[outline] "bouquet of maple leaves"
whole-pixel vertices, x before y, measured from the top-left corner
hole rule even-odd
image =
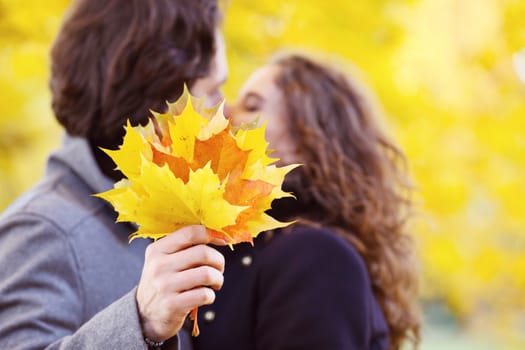
[[[159,239],[185,226],[196,224],[204,225],[212,236],[222,239],[231,245],[246,241],[253,244],[253,238],[263,231],[284,227],[290,224],[277,221],[264,212],[271,208],[272,200],[293,195],[280,189],[285,175],[298,165],[278,167],[273,164],[277,160],[268,156],[267,143],[264,138],[265,126],[247,125],[234,128],[224,116],[221,105],[208,109],[204,107],[204,100],[192,97],[186,89],[178,101],[168,105],[168,111],[162,114],[156,113],[146,126],[131,126],[128,120],[122,146],[117,150],[105,150],[126,177],[114,185],[113,189],[95,195],[109,201],[118,213],[117,222],[134,222],[139,229],[130,236],[130,240],[138,237]],[[198,336],[197,313],[196,309],[189,314],[194,323],[193,335]]]

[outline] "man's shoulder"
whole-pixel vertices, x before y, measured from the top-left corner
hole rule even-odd
[[[34,186],[18,198],[9,206],[4,211],[0,216],[0,224],[19,219],[22,217],[44,221],[57,227],[64,232],[70,232],[81,222],[94,215],[103,209],[104,205],[103,201],[97,198],[91,196],[89,188],[80,179],[70,172],[61,172],[47,176]]]

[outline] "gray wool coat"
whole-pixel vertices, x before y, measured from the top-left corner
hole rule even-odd
[[[145,349],[135,298],[135,290],[141,273],[145,248],[149,242],[138,238],[128,245],[128,236],[133,229],[129,224],[115,223],[115,214],[107,203],[90,195],[112,188],[112,182],[101,173],[94,160],[88,145],[84,139],[66,136],[62,147],[50,156],[46,173],[42,181],[12,204],[0,217],[0,349]],[[186,332],[181,332],[178,337],[174,337],[162,349],[191,349]]]

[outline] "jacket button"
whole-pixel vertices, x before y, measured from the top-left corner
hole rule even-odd
[[[209,323],[211,323],[215,318],[215,312],[210,310],[209,310],[205,312],[203,316],[204,316],[204,320]]]
[[[253,261],[252,257],[249,255],[247,255],[242,258],[241,263],[243,266],[247,267],[251,265]]]

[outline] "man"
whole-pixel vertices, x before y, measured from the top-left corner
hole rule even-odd
[[[216,0],[78,0],[73,2],[53,47],[50,85],[55,116],[66,130],[63,146],[50,157],[44,179],[7,209],[0,219],[0,349],[142,349],[146,348],[179,349],[189,345],[187,334],[179,331],[189,311],[193,308],[214,302],[214,289],[219,289],[223,281],[224,257],[206,244],[211,243],[202,225],[189,227],[154,243],[139,239],[128,245],[127,237],[134,229],[131,224],[115,223],[116,214],[108,204],[92,195],[109,189],[121,176],[112,162],[98,147],[116,149],[122,140],[126,118],[134,124],[147,122],[150,110],[163,111],[166,101],[177,100],[186,82],[195,96],[207,96],[211,105],[221,99],[220,86],[226,78],[224,47],[218,28],[220,15]]]

